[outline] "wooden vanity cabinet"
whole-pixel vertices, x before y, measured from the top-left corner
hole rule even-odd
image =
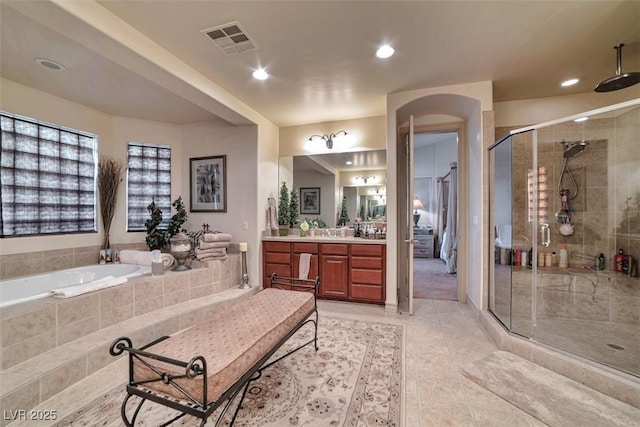
[[[365,245],[351,244],[350,271],[350,298],[353,300],[373,302],[384,302],[386,291],[385,283],[386,273],[385,268],[386,264],[385,259],[385,246],[381,245]]]
[[[263,287],[270,287],[271,279],[271,274],[275,273],[280,276],[287,277],[292,277],[292,262],[291,243],[283,242],[263,241],[263,268],[264,276]]]
[[[347,244],[322,244],[321,253],[320,289],[319,293],[321,297],[328,298],[347,299],[349,296],[349,267],[348,248]]]
[[[386,246],[381,244],[333,243],[296,242],[263,241],[263,287],[270,287],[270,279],[272,272],[284,277],[298,277],[300,258],[301,253],[311,253],[309,278],[320,277],[319,297],[327,299],[384,304],[386,296]]]
[[[319,245],[316,243],[302,243],[296,242],[292,244],[293,256],[293,260],[292,277],[298,277],[301,253],[307,253],[311,254],[310,264],[308,276],[309,279],[313,279],[319,275]]]

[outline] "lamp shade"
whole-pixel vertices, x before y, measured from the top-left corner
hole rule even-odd
[[[413,208],[417,210],[418,209],[424,209],[424,206],[421,201],[417,198],[416,197],[413,201]]]

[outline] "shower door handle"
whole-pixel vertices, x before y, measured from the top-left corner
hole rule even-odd
[[[541,242],[544,247],[549,247],[551,243],[551,236],[550,227],[548,223],[541,223],[540,228],[541,238]]]

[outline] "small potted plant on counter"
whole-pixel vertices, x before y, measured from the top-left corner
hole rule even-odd
[[[290,193],[289,214],[289,228],[297,228],[299,221],[298,215],[299,207],[299,200],[298,193],[294,185]]]
[[[283,180],[280,190],[278,209],[278,214],[279,236],[287,236],[288,234],[290,223],[290,219],[289,208],[290,210],[289,192],[286,183]]]

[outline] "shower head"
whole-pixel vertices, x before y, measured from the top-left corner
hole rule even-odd
[[[565,159],[571,158],[581,153],[587,146],[589,142],[582,140],[584,141],[567,142],[563,142],[565,146],[564,157]]]
[[[597,92],[608,92],[627,88],[640,82],[640,72],[622,73],[622,48],[625,44],[620,44],[614,47],[617,53],[617,66],[616,75],[605,80],[598,84],[594,90]]]

